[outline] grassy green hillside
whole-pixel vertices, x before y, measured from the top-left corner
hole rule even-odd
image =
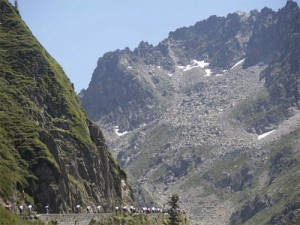
[[[71,211],[76,201],[85,204],[97,204],[100,200],[106,209],[112,207],[113,201],[122,201],[121,192],[121,179],[126,179],[126,175],[106,150],[104,139],[101,132],[87,117],[81,107],[74,91],[73,86],[58,63],[52,58],[36,39],[22,20],[17,10],[6,0],[0,0],[0,198],[0,202],[33,203],[37,209],[42,209],[44,204],[50,203],[56,212],[61,211]]]
[[[0,71],[1,75],[0,80],[0,118],[1,128],[0,132],[1,156],[1,169],[6,172],[1,174],[1,182],[0,190],[3,195],[11,195],[17,183],[20,190],[26,186],[28,178],[32,179],[36,179],[35,175],[30,171],[41,162],[43,162],[52,167],[57,174],[61,172],[53,156],[47,147],[40,139],[42,134],[49,135],[43,128],[46,126],[51,129],[60,129],[56,124],[63,123],[73,127],[68,133],[74,137],[80,139],[85,145],[93,146],[88,134],[86,127],[83,127],[87,118],[80,107],[70,83],[60,67],[43,48],[31,34],[27,27],[20,19],[17,11],[11,7],[8,1],[0,1],[1,14],[0,39],[0,63],[1,67]],[[52,107],[45,112],[45,105]],[[40,116],[46,123],[40,124]]]
[[[94,220],[90,222],[90,225],[112,225],[116,224],[131,225],[167,225],[168,223],[168,215],[160,214],[156,214],[150,215],[138,214],[140,215],[135,215],[131,216],[131,215],[112,216],[101,222]],[[180,217],[180,221],[178,225],[186,225],[187,223],[187,218],[183,215],[181,216]]]

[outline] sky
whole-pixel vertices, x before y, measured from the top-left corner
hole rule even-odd
[[[181,27],[194,25],[195,23],[205,19],[212,15],[223,16],[236,11],[240,11],[249,12],[254,9],[260,10],[265,6],[276,11],[281,8],[286,4],[286,0],[18,0],[19,10],[22,18],[26,23],[34,35],[63,68],[65,72],[75,87],[75,90],[78,94],[83,88],[87,89],[98,60],[104,53],[127,47],[133,50],[138,46],[141,41],[146,41],[151,44],[156,45],[161,41],[168,37],[168,33]],[[298,0],[294,0],[300,5]]]

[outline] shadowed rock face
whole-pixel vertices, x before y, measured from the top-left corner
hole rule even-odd
[[[32,35],[20,17],[17,10],[13,8],[7,0],[0,0],[0,90],[1,94],[0,107],[0,165],[0,199],[4,201],[24,203],[31,202],[38,211],[42,211],[45,204],[50,204],[51,212],[72,212],[77,203],[84,205],[88,204],[93,206],[100,205],[107,211],[112,209],[114,204],[119,204],[123,201],[132,202],[130,192],[126,183],[126,175],[108,151],[102,133],[97,126],[87,118],[78,101],[72,85],[61,68]]]
[[[125,58],[122,58],[123,54],[119,53],[115,54],[108,53],[103,58],[99,60],[97,69],[94,71],[93,82],[91,85],[90,90],[94,94],[87,94],[90,92],[85,90],[82,94],[86,100],[83,104],[85,106],[88,113],[94,120],[97,120],[104,116],[107,122],[116,121],[123,121],[120,127],[122,129],[137,126],[144,120],[149,120],[153,118],[154,115],[148,116],[148,112],[151,112],[151,106],[154,100],[154,93],[142,85],[148,85],[146,84],[141,84],[135,76],[124,70],[125,69],[123,63],[126,63],[127,54],[130,55],[133,53],[125,53]],[[126,120],[122,119],[125,117],[129,118]],[[112,92],[110,90],[118,90]],[[109,73],[109,76],[105,75]]]
[[[239,212],[236,212],[232,215],[230,224],[233,225],[238,224],[242,224],[244,223],[256,214],[261,211],[265,208],[267,207],[267,203],[261,199],[257,196],[256,196],[254,200],[251,202],[247,202],[243,207],[241,210],[240,215]]]
[[[122,175],[117,166],[107,157],[107,151],[102,133],[96,125],[88,121],[86,122],[89,129],[90,135],[94,145],[97,146],[98,151],[94,152],[82,145],[75,155],[71,156],[62,156],[57,152],[63,150],[57,144],[60,140],[65,142],[72,141],[76,141],[79,146],[81,141],[65,138],[49,136],[40,138],[49,148],[51,154],[54,155],[60,169],[59,173],[51,167],[51,165],[41,163],[37,164],[33,171],[39,179],[30,181],[29,186],[25,188],[25,191],[34,198],[36,203],[49,203],[53,212],[57,213],[62,212],[73,212],[74,208],[77,202],[83,205],[89,204],[94,206],[101,205],[105,211],[110,211],[117,202],[114,202],[116,199],[121,202],[127,193],[123,192],[121,182],[126,180],[126,176]],[[127,198],[127,202],[133,201]]]
[[[298,5],[292,1],[288,1],[285,7],[276,12],[266,8],[260,11],[254,10],[249,13],[236,12],[225,17],[212,16],[192,26],[182,28],[170,33],[168,37],[155,47],[143,41],[133,52],[128,49],[107,53],[99,60],[88,89],[80,93],[80,100],[89,115],[101,126],[110,146],[136,183],[135,188],[141,205],[154,201],[158,204],[162,204],[167,196],[177,192],[181,197],[183,207],[187,208],[195,224],[238,224],[243,223],[258,224],[262,221],[281,221],[280,213],[289,208],[291,203],[298,203],[300,177],[298,173],[300,124],[299,101],[299,19],[300,14]]]

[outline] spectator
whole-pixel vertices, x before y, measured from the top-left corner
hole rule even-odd
[[[77,204],[76,207],[75,211],[76,209],[76,213],[80,213],[81,209],[81,208],[80,204]]]
[[[100,213],[101,206],[99,204],[96,208],[97,213]]]
[[[48,203],[45,207],[45,213],[48,214],[49,214],[50,210],[50,207]]]
[[[29,215],[31,215],[32,211],[32,205],[30,203],[28,206]]]
[[[17,208],[19,208],[20,215],[22,215],[24,210],[24,206],[22,205],[21,205]]]

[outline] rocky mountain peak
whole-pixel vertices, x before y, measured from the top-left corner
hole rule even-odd
[[[296,2],[293,0],[287,0],[286,6],[284,8],[288,10],[297,10],[299,7],[297,3],[298,2]]]
[[[143,42],[139,42],[141,43],[139,44],[137,49],[139,49],[139,50],[152,48],[153,47],[152,43],[151,46],[148,42],[142,41]]]
[[[253,65],[261,62],[266,64],[270,62],[276,54],[284,48],[285,44],[289,39],[291,35],[295,30],[299,29],[298,25],[299,17],[299,8],[296,2],[287,2],[286,6],[281,9],[276,13],[270,9],[266,8],[262,9],[258,17],[259,18],[255,24],[255,28],[253,32],[252,36],[249,41],[248,46],[246,50],[247,57],[246,61],[244,65],[245,67]]]

